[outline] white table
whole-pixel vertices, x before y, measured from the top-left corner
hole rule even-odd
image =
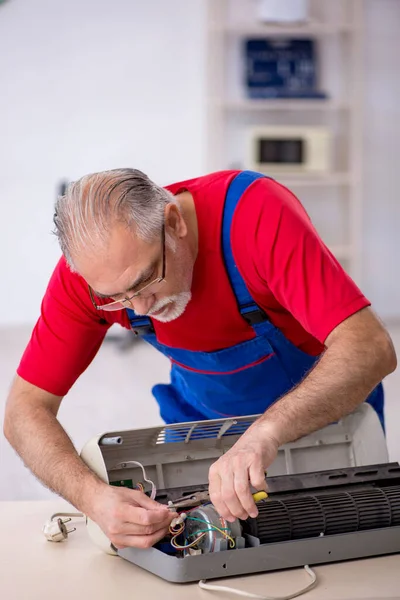
[[[238,596],[201,590],[197,584],[173,584],[166,582],[118,557],[103,554],[88,537],[84,521],[76,522],[77,531],[71,534],[67,542],[55,543],[47,542],[42,533],[42,525],[55,512],[71,511],[71,507],[61,500],[36,502],[0,502],[0,599],[5,600],[81,600],[131,600],[135,599],[180,600],[231,600]],[[300,598],[309,599],[330,599],[400,598],[400,555],[390,556],[314,567],[318,577],[318,586]],[[212,581],[255,593],[276,596],[287,594],[305,585],[309,581],[303,569],[292,570]]]

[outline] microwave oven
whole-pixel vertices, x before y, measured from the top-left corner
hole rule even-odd
[[[313,175],[324,174],[330,172],[332,167],[332,139],[330,130],[324,127],[304,126],[260,126],[251,128],[248,132],[248,167],[253,170],[267,174],[271,173],[298,174]]]

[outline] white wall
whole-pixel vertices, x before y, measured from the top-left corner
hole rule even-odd
[[[51,234],[53,205],[59,179],[76,178],[88,172],[123,166],[140,168],[161,184],[201,174],[204,161],[204,121],[205,5],[202,0],[34,0],[10,0],[0,7],[0,202],[2,217],[0,221],[1,292],[0,299],[0,324],[34,322],[39,312],[40,301],[50,274],[59,255],[57,242]]]
[[[396,317],[400,316],[400,196],[399,187],[400,165],[400,70],[399,66],[400,48],[400,2],[396,0],[364,0],[365,8],[365,65],[364,148],[364,198],[365,202],[364,239],[364,291],[374,301],[375,307],[384,318]]]

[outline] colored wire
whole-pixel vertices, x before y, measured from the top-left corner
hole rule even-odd
[[[220,528],[215,525],[204,520],[196,517],[192,517],[188,514],[187,519],[188,519],[206,524],[209,528],[208,530],[199,530],[205,532],[206,532],[214,529],[221,533],[221,534],[225,536],[225,538],[229,540],[230,547],[233,548],[235,547],[235,543],[234,539],[225,531],[230,531],[229,528]]]
[[[201,535],[196,538],[196,539],[189,543],[184,545],[180,545],[176,544],[175,540],[180,534],[175,535],[171,540],[171,544],[174,548],[183,550],[191,548],[197,544],[205,535],[205,533],[201,533]]]
[[[195,517],[191,517],[190,514],[186,516],[186,520],[189,519],[198,522],[203,523],[207,525],[207,529],[199,530],[191,535],[196,535],[200,533],[201,535],[187,545],[178,545],[176,542],[177,537],[184,531],[185,527],[185,522],[182,523],[177,527],[170,525],[169,530],[170,534],[173,536],[171,540],[171,545],[175,548],[179,549],[183,549],[192,547],[198,543],[208,532],[217,531],[222,534],[225,538],[229,540],[229,545],[231,549],[235,547],[235,542],[233,538],[226,532],[231,530],[228,527],[224,528],[220,528],[213,524],[203,519]]]
[[[205,533],[216,530],[225,536],[225,538],[229,540],[229,544],[231,549],[235,547],[235,542],[233,538],[217,527],[213,525],[209,524],[212,526],[209,529],[199,530],[196,531],[196,533],[200,533],[204,532]]]
[[[259,595],[247,592],[226,586],[224,586],[209,584],[204,580],[199,580],[199,586],[203,589],[211,591],[226,592],[248,598],[251,598],[257,600],[290,600],[307,592],[315,586],[317,582],[317,577],[314,571],[306,564],[304,568],[306,572],[311,578],[311,582],[305,587],[291,594],[276,597],[264,596]]]
[[[177,535],[181,534],[184,531],[185,527],[184,523],[182,523],[182,524],[177,527],[179,528],[175,528],[170,525],[169,530],[170,533],[176,536]]]
[[[217,526],[212,525],[214,524],[208,522],[208,521],[195,517],[190,516],[190,512],[188,516],[187,515],[187,519],[188,519],[199,522],[203,523],[210,526],[215,527]],[[223,528],[223,527],[220,529],[229,530],[229,528]]]
[[[156,487],[153,481],[147,479],[146,472],[144,467],[140,462],[136,461],[125,461],[127,462],[122,462],[117,464],[114,468],[125,466],[134,465],[139,467],[142,469],[143,477],[144,481],[150,484],[152,489],[151,493],[150,498],[154,500],[156,495]]]

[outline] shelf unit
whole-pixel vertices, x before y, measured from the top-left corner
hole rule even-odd
[[[220,104],[228,110],[267,111],[293,110],[300,111],[308,111],[312,110],[321,111],[331,111],[348,110],[351,108],[350,103],[316,99],[315,100],[307,99],[298,99],[294,100],[290,99],[273,100],[255,99],[228,99],[224,100],[219,100]]]
[[[279,25],[264,25],[256,26],[254,25],[244,26],[240,24],[233,25],[229,23],[226,27],[223,24],[211,27],[216,32],[222,33],[225,35],[262,36],[262,35],[275,36],[279,36],[283,35],[288,36],[304,37],[317,36],[334,35],[338,33],[346,33],[354,30],[352,24],[343,22],[335,24],[316,22],[311,22],[306,25],[297,26]]]
[[[361,185],[362,171],[362,133],[361,96],[363,0],[310,0],[310,20],[304,24],[265,24],[257,21],[256,0],[208,0],[207,37],[208,60],[207,65],[207,171],[234,168],[250,168],[246,162],[245,129],[254,125],[324,125],[331,129],[334,141],[334,169],[325,175],[313,176],[269,174],[291,189],[305,206],[324,241],[356,282],[360,283],[362,249],[361,244],[362,209]],[[327,99],[252,99],[247,96],[244,82],[244,56],[242,44],[245,38],[273,37],[286,38],[317,38],[321,89],[329,94]]]

